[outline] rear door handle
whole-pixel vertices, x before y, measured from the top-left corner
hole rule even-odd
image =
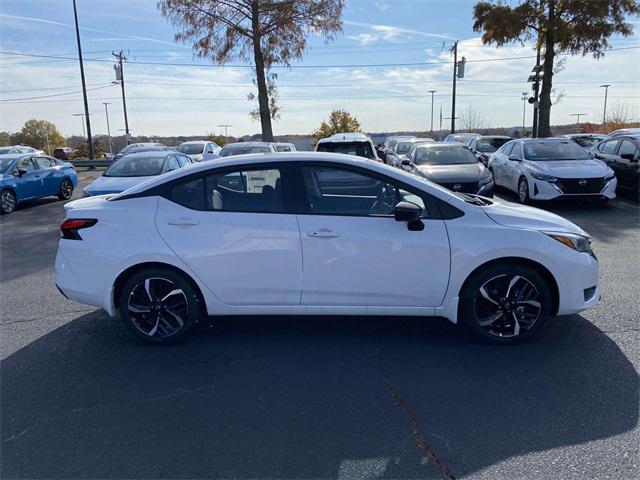
[[[183,218],[177,218],[168,220],[168,224],[170,225],[181,226],[194,226],[199,225],[199,221],[198,221],[194,219],[182,217]]]
[[[328,229],[321,229],[317,230],[308,231],[306,236],[313,238],[336,238],[340,236],[339,234],[335,232]]]

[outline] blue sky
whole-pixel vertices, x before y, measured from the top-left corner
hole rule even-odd
[[[522,93],[529,88],[525,81],[534,62],[532,58],[503,59],[532,56],[532,47],[515,45],[500,49],[483,46],[472,28],[472,0],[347,0],[344,16],[344,33],[328,45],[320,38],[310,37],[308,53],[292,69],[277,69],[282,118],[274,124],[275,134],[310,133],[334,108],[344,108],[358,116],[366,132],[426,129],[430,128],[430,90],[435,90],[435,129],[441,106],[445,117],[450,115],[452,67],[448,50],[454,39],[460,39],[460,55],[468,59],[466,78],[458,83],[458,115],[472,107],[492,126],[514,126],[522,123]],[[232,124],[229,134],[240,135],[259,132],[259,123],[250,120],[248,113],[254,107],[245,97],[253,90],[251,71],[247,68],[211,68],[206,61],[194,60],[190,47],[173,42],[174,28],[161,17],[153,0],[77,0],[89,93],[92,127],[95,133],[107,133],[103,102],[109,102],[112,134],[124,127],[119,86],[108,85],[114,79],[110,51],[124,49],[131,61],[125,67],[130,127],[134,134],[192,135],[223,131],[218,124]],[[72,115],[83,111],[80,89],[79,69],[76,61],[23,57],[0,54],[3,73],[0,80],[0,99],[26,99],[19,102],[1,102],[0,130],[17,131],[29,117],[53,121],[65,135],[81,133],[80,118]],[[571,123],[571,113],[586,113],[585,121],[600,121],[602,108],[602,83],[610,83],[610,105],[625,105],[632,114],[639,114],[640,48],[640,38],[637,31],[635,37],[611,39],[614,50],[598,61],[590,57],[566,57],[565,69],[555,77],[558,90],[565,95],[552,111],[552,123]],[[0,11],[1,51],[41,55],[76,56],[71,0],[3,0]],[[201,64],[188,66],[135,64],[134,62]],[[387,64],[383,67],[353,67],[353,65]],[[64,93],[69,95],[35,98]]]

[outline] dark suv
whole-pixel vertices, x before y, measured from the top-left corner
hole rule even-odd
[[[640,135],[619,135],[609,138],[595,145],[590,151],[592,156],[605,162],[614,171],[617,178],[617,189],[626,191],[636,200],[640,200]]]

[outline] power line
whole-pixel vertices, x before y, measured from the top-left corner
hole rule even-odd
[[[10,99],[0,99],[0,102],[9,102],[38,99],[46,98],[63,96],[75,94],[84,92],[82,89],[77,91],[69,92],[54,94],[40,96],[30,97],[25,97]],[[87,91],[91,91],[109,87],[114,85],[114,83],[109,83],[98,87],[92,88],[88,88]]]
[[[389,67],[417,67],[429,65],[448,65],[454,63],[451,61],[436,61],[434,62],[417,62],[395,63],[358,64],[308,65],[291,65],[289,66],[280,64],[274,65],[270,68],[303,69],[334,68],[366,68]],[[181,67],[222,68],[254,68],[254,65],[242,65],[238,64],[228,65],[201,64],[189,63],[150,62],[141,61],[128,61],[127,63],[135,65],[151,65]],[[78,59],[74,57],[59,56],[0,51],[0,54],[38,58],[49,58],[61,60],[68,60],[77,61]],[[524,56],[518,56],[487,59],[467,60],[467,63],[485,63],[535,58],[535,55],[528,55]],[[639,49],[640,46],[632,46],[630,47],[613,48],[605,51],[609,52],[635,49]],[[86,61],[111,63],[110,60],[102,59],[83,59]],[[565,53],[558,56],[570,56],[573,54]]]

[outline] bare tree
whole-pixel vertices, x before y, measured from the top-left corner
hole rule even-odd
[[[275,77],[269,75],[269,69],[276,64],[290,65],[291,60],[300,59],[306,47],[306,36],[311,33],[322,35],[327,39],[331,39],[342,30],[342,13],[345,0],[158,0],[157,4],[163,16],[167,17],[179,30],[175,37],[177,41],[190,42],[196,55],[202,58],[208,58],[219,64],[225,64],[235,59],[253,61],[255,68],[255,80],[258,90],[258,113],[261,123],[263,141],[273,141],[272,119],[277,113],[277,104],[269,100],[275,98]]]
[[[460,113],[460,124],[463,130],[471,131],[475,131],[484,129],[488,128],[488,122],[482,113],[471,105],[470,104],[467,108]]]

